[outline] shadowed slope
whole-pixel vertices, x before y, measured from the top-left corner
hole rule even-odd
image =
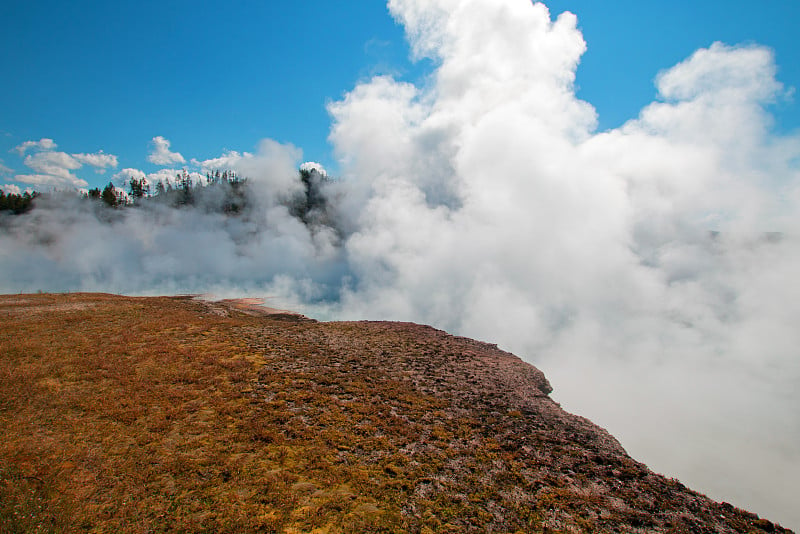
[[[293,315],[255,315],[232,304],[199,302],[186,298],[139,298],[76,294],[0,296],[0,429],[6,437],[0,444],[0,532],[47,531],[382,532],[554,532],[559,531],[670,532],[770,532],[782,529],[752,514],[710,500],[630,459],[614,438],[585,419],[565,413],[547,395],[551,388],[540,371],[493,346],[414,324],[375,322],[320,323]]]

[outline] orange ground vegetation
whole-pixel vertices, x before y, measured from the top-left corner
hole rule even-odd
[[[626,456],[614,439],[587,421],[563,413],[546,395],[549,389],[540,372],[494,347],[415,325],[380,323],[318,323],[293,315],[262,315],[228,304],[198,302],[189,297],[136,298],[97,294],[0,296],[0,524],[0,532],[429,532],[682,531],[701,520],[729,531],[769,531],[780,528],[747,513],[713,502],[653,473]]]

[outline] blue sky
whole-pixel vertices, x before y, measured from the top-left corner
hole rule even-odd
[[[381,2],[205,2],[201,5],[183,0],[128,2],[65,2],[9,0],[0,6],[0,65],[6,81],[0,87],[0,158],[4,171],[0,183],[20,183],[14,176],[32,173],[13,149],[26,141],[50,138],[66,153],[103,153],[118,156],[116,171],[129,166],[151,172],[158,168],[146,160],[154,137],[163,136],[187,161],[214,158],[226,150],[251,151],[263,137],[300,146],[306,159],[319,161],[336,173],[337,165],[327,140],[331,121],[325,106],[374,74],[389,74],[412,81],[421,79],[429,65],[410,63],[403,33]],[[632,1],[552,0],[547,3],[554,16],[566,9],[577,14],[588,48],[577,74],[578,96],[596,106],[600,130],[618,126],[655,98],[654,75],[714,42],[764,44],[775,50],[779,79],[787,87],[800,86],[800,48],[795,44],[793,22],[800,19],[800,4],[795,0],[771,0],[757,5],[739,0],[648,2]],[[800,128],[800,106],[787,99],[773,106],[779,131],[791,131]],[[102,175],[85,165],[74,172],[92,186],[103,185],[116,170],[108,167]]]

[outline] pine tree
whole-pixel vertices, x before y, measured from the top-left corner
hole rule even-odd
[[[109,206],[115,207],[118,203],[115,189],[113,183],[109,182],[109,183],[103,190],[101,196],[102,201]]]
[[[146,195],[149,189],[149,186],[144,178],[140,179],[131,178],[130,182],[130,186],[131,196],[135,199],[139,199]]]

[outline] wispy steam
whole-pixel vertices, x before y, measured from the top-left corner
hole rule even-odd
[[[330,139],[340,159],[343,177],[323,188],[330,210],[324,224],[310,224],[286,207],[285,199],[304,192],[297,171],[301,153],[294,147],[265,140],[254,154],[230,152],[197,164],[202,169],[228,167],[251,179],[259,207],[242,217],[228,217],[201,209],[153,208],[123,211],[109,223],[93,208],[41,207],[10,222],[0,238],[0,290],[98,290],[131,293],[201,292],[281,295],[283,303],[323,317],[415,320],[498,343],[541,367],[553,382],[557,401],[609,428],[636,458],[697,488],[796,527],[800,522],[793,498],[800,493],[800,393],[796,386],[800,377],[800,284],[794,283],[799,263],[800,138],[773,135],[767,105],[784,96],[770,49],[714,44],[657,76],[658,99],[620,129],[597,133],[595,109],[575,97],[573,81],[585,45],[574,16],[566,12],[553,21],[544,4],[510,0],[389,0],[391,14],[406,27],[415,55],[431,57],[438,67],[424,88],[382,76],[363,83],[330,107],[333,123]],[[165,165],[180,161],[164,139],[153,154],[172,155]]]

